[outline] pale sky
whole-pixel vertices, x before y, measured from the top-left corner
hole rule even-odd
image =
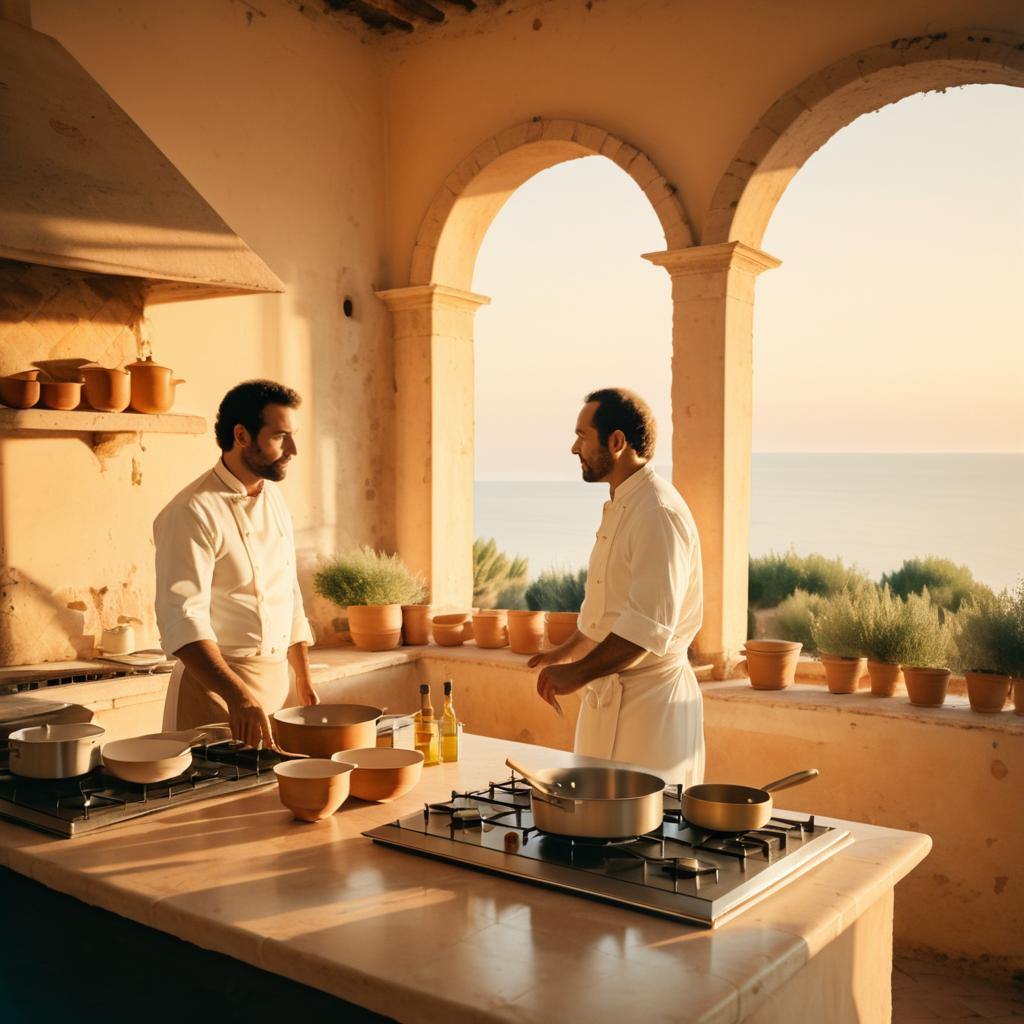
[[[990,84],[915,96],[858,120],[831,139],[796,175],[773,214],[762,248],[785,261],[758,281],[754,341],[754,450],[764,451],[1024,451],[1024,147],[1024,90]],[[624,172],[602,157],[561,164],[531,179],[512,196],[489,230],[478,257],[473,289],[493,298],[476,319],[476,474],[479,479],[577,479],[579,466],[568,453],[576,414],[585,391],[611,384],[633,387],[648,399],[658,419],[661,439],[655,462],[670,463],[669,411],[671,312],[668,274],[639,257],[665,247],[660,227],[646,199]]]

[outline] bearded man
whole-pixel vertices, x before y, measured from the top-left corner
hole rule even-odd
[[[693,517],[679,493],[649,465],[655,449],[656,423],[643,399],[625,389],[602,389],[589,394],[578,417],[572,453],[579,458],[584,481],[610,485],[590,562],[577,633],[556,649],[534,656],[529,665],[538,668],[537,693],[559,711],[558,696],[584,689],[574,744],[574,753],[648,767],[670,784],[693,785],[703,780],[704,754],[701,692],[686,654],[702,622],[702,572],[699,540]]]
[[[220,404],[214,429],[222,458],[166,505],[153,524],[156,549],[156,613],[163,651],[179,659],[169,684],[163,727],[172,730],[228,720],[235,739],[253,747],[274,745],[268,715],[292,703],[315,704],[319,701],[311,685],[307,649],[313,640],[298,587],[292,521],[276,483],[285,477],[290,461],[297,453],[293,412],[302,399],[294,390],[269,380],[249,380],[229,390]]]

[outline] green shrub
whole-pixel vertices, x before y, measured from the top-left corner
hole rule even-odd
[[[859,587],[868,582],[867,577],[854,567],[847,567],[841,558],[828,558],[819,554],[801,556],[791,550],[783,555],[771,554],[750,559],[748,575],[748,601],[752,608],[772,608],[800,589],[811,595],[832,596],[845,590]]]
[[[860,657],[863,653],[862,647],[863,637],[857,603],[858,591],[853,592],[845,591],[840,594],[824,599],[812,619],[812,635],[816,651],[836,657]]]
[[[875,661],[912,667],[942,667],[948,663],[950,655],[950,634],[939,609],[931,600],[927,590],[920,594],[912,594],[904,601],[887,587],[879,589],[864,588],[853,599],[860,626],[860,650]]]
[[[1013,597],[1005,591],[999,594],[981,594],[966,601],[961,607],[952,624],[955,638],[956,653],[955,664],[959,671],[984,671],[1007,675],[1016,675],[1024,671],[1024,586],[1020,586]]]
[[[376,551],[369,547],[360,547],[341,555],[336,555],[314,573],[313,582],[315,592],[342,607],[367,605],[412,604],[422,601],[426,592],[424,581],[421,576],[412,573],[398,556]]]
[[[816,650],[813,634],[813,624],[828,599],[818,594],[811,594],[799,589],[792,595],[781,602],[775,611],[776,631],[779,638],[802,643],[805,652]]]
[[[888,586],[897,596],[905,598],[912,594],[920,594],[927,588],[933,604],[945,610],[956,612],[964,601],[976,596],[992,593],[991,589],[976,581],[968,567],[958,565],[948,559],[929,556],[922,559],[905,560],[901,568],[890,574],[882,575],[881,586]]]
[[[492,538],[488,540],[477,538],[473,545],[474,586],[473,607],[490,608],[508,608],[523,607],[523,594],[527,586],[528,560],[517,556],[510,558],[498,550],[496,541]]]
[[[586,568],[575,571],[560,571],[552,568],[541,573],[526,589],[525,596],[527,607],[531,610],[540,610],[554,612],[578,612],[583,602],[587,573]]]

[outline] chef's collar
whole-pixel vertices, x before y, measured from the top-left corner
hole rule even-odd
[[[213,471],[224,485],[233,492],[233,497],[242,498],[255,497],[262,492],[264,480],[260,480],[257,492],[253,495],[249,495],[246,486],[227,468],[222,459],[219,459],[213,468]]]
[[[654,470],[650,463],[645,463],[639,470],[634,473],[616,488],[614,496],[610,501],[616,504],[628,497],[654,476]]]

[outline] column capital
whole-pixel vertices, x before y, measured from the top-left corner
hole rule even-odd
[[[440,284],[430,284],[374,291],[391,312],[428,308],[434,309],[443,308],[472,312],[481,306],[491,303],[490,297]]]
[[[656,265],[664,267],[673,278],[693,274],[703,274],[736,270],[755,275],[779,266],[782,261],[774,256],[738,241],[706,245],[700,245],[659,252],[644,254],[643,258]]]

